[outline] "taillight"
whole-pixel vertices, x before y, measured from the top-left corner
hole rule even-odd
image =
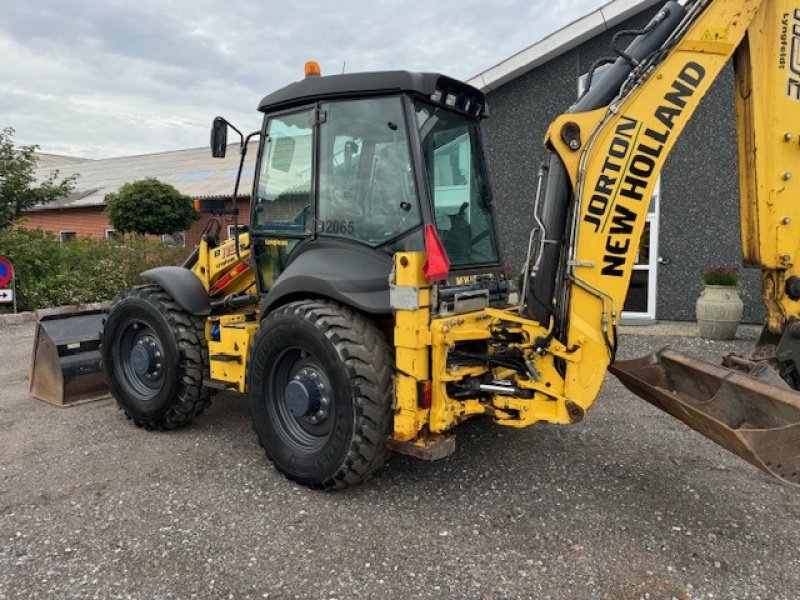
[[[450,268],[450,260],[438,235],[433,225],[427,224],[425,227],[425,247],[427,256],[426,261],[423,267],[423,272],[428,282],[431,283],[447,279]]]
[[[430,408],[432,399],[431,394],[431,380],[425,380],[418,383],[418,400],[421,408]]]
[[[240,262],[234,267],[219,279],[209,291],[209,295],[215,295],[221,291],[230,283],[251,267],[246,262]]]

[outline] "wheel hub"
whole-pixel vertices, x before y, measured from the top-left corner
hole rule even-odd
[[[317,423],[328,416],[329,396],[324,382],[315,369],[306,367],[300,370],[286,386],[284,395],[286,406],[290,414],[297,418],[305,418],[312,423]]]
[[[309,378],[304,377],[297,380],[293,380],[286,386],[286,402],[290,412],[294,416],[306,416],[315,413],[319,408],[321,395],[319,390]]]
[[[142,336],[130,351],[130,363],[135,373],[140,376],[154,377],[159,374],[161,367],[161,351],[155,339],[151,336]]]

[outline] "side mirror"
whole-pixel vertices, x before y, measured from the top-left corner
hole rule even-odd
[[[221,117],[216,117],[213,121],[211,132],[211,146],[212,156],[215,158],[224,158],[226,154],[227,140],[227,131],[228,125],[226,120]]]

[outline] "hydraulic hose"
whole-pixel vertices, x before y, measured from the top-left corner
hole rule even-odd
[[[613,37],[615,46],[622,37],[636,35],[635,39],[623,50],[616,50],[620,55],[612,66],[596,77],[594,83],[568,112],[586,112],[608,105],[617,95],[621,87],[634,68],[651,54],[661,48],[686,15],[686,9],[675,1],[668,1],[642,31],[624,30],[619,32]]]

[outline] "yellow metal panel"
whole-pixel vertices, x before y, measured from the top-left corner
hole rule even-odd
[[[198,277],[207,291],[234,266],[240,262],[236,256],[235,240],[229,239],[218,246],[211,248],[206,240],[201,240],[198,246],[198,259],[192,270]],[[246,290],[255,283],[253,272],[248,270],[233,281],[220,294],[225,295]],[[248,262],[250,254],[248,233],[240,233],[238,240],[240,247],[240,256],[243,262]]]
[[[431,324],[433,395],[429,423],[430,432],[443,433],[469,417],[483,414],[492,416],[497,424],[514,427],[525,427],[541,421],[565,424],[572,422],[567,410],[563,382],[553,363],[553,356],[560,355],[571,361],[578,350],[570,352],[553,340],[549,353],[535,353],[532,346],[535,340],[546,335],[546,330],[537,323],[521,317],[512,310],[485,309],[476,312],[450,317],[434,319]],[[534,392],[533,398],[519,398],[496,394],[489,403],[475,399],[455,400],[447,395],[447,382],[462,381],[466,377],[479,377],[487,374],[487,368],[479,366],[447,368],[447,355],[453,341],[487,340],[492,337],[491,329],[502,324],[506,326],[519,324],[518,332],[526,340],[519,344],[507,344],[505,348],[518,347],[523,351],[541,377],[537,381],[525,379],[512,370],[497,368],[491,372],[492,379],[506,379],[514,382],[517,386]]]
[[[198,259],[192,270],[202,283],[207,293],[210,288],[209,277],[210,279],[210,261],[209,246],[207,242],[201,239],[201,240],[198,246]]]
[[[595,130],[607,113],[607,108],[601,108],[593,111],[582,113],[570,113],[559,116],[549,125],[545,138],[545,145],[553,148],[559,155],[564,162],[573,187],[577,187],[581,160],[583,156],[581,149],[572,149],[564,142],[559,133],[567,123],[574,123],[579,127],[585,143],[587,134]]]
[[[211,379],[231,383],[236,386],[236,390],[242,393],[246,392],[246,370],[250,346],[253,338],[259,327],[259,321],[247,321],[242,313],[221,316],[219,322],[220,327],[219,341],[209,340],[210,372]],[[220,355],[227,357],[235,357],[239,360],[214,360],[214,356]]]
[[[797,201],[800,191],[800,5],[794,0],[772,0],[765,3],[748,29],[747,36],[736,56],[737,75],[736,102],[738,125],[741,203],[742,248],[745,262],[765,268],[763,294],[768,314],[767,325],[773,333],[780,333],[787,319],[800,317],[797,304],[786,297],[784,289],[786,278],[798,275],[800,228],[800,205]]]
[[[396,367],[397,373],[395,383],[395,408],[393,438],[398,441],[407,441],[415,439],[427,422],[427,409],[420,408],[419,385],[430,379],[429,357],[430,331],[430,291],[423,272],[423,267],[426,256],[422,252],[397,253],[394,258],[394,283],[399,286],[404,286],[418,289],[419,306],[418,310],[394,310],[395,321],[394,338]]]

